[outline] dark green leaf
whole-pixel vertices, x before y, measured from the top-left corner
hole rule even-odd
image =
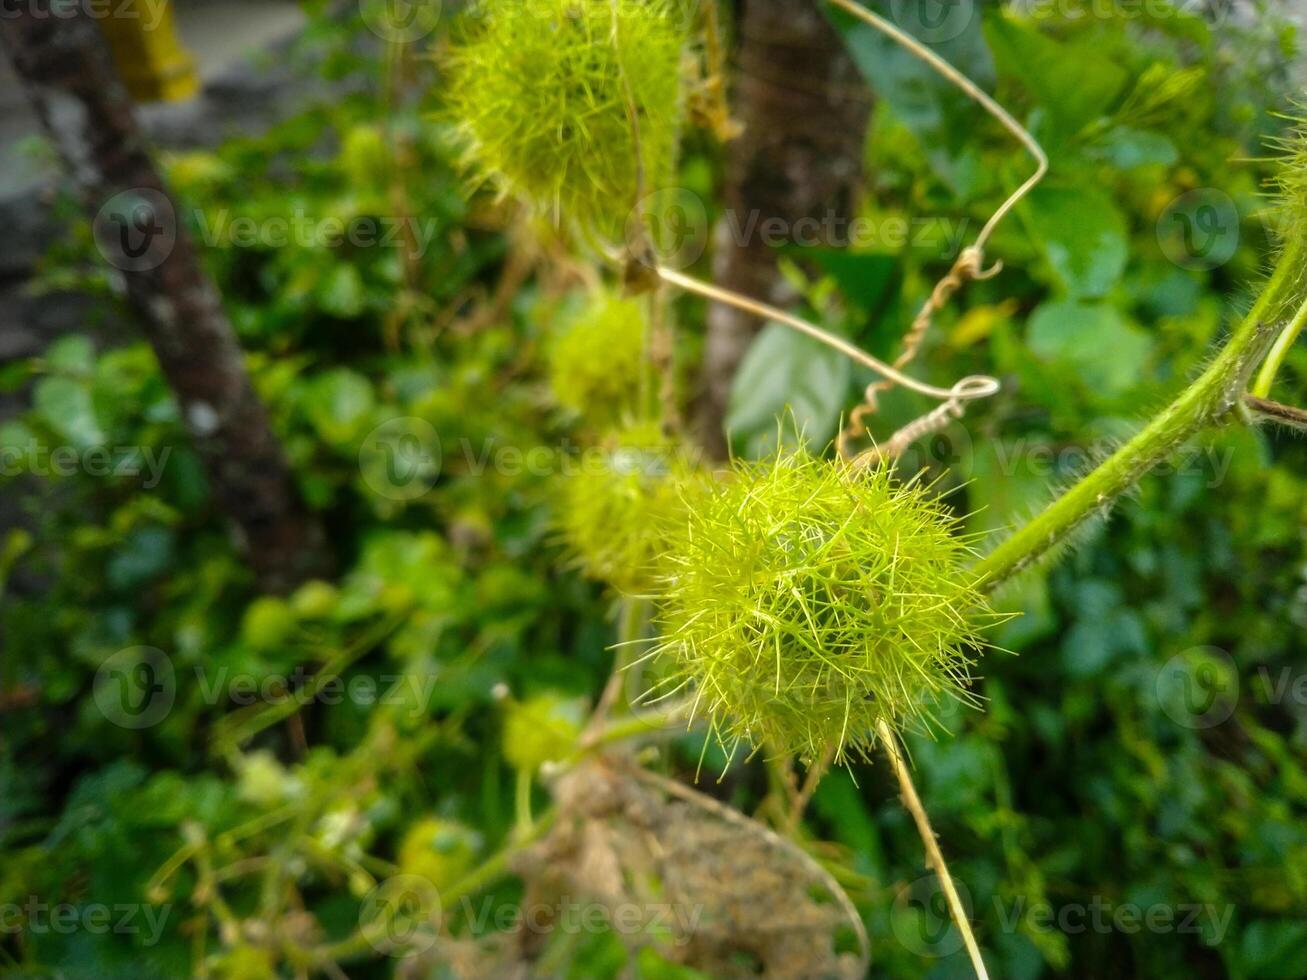
[[[748,455],[760,455],[776,445],[778,435],[785,442],[800,434],[809,444],[820,446],[834,435],[849,388],[852,373],[848,359],[840,353],[779,323],[769,323],[754,341],[738,371],[733,384],[726,421],[732,444]],[[784,435],[778,432],[783,423]]]

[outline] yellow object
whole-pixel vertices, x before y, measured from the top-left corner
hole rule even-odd
[[[182,45],[175,32],[171,0],[143,0],[133,6],[136,16],[123,15],[100,18],[102,29],[116,66],[131,96],[138,101],[180,101],[194,96],[199,91],[200,81],[194,59]]]
[[[1017,312],[1019,305],[1015,299],[1008,298],[996,305],[989,305],[972,308],[960,319],[948,337],[948,344],[955,349],[963,349],[988,338],[997,324],[1009,319]]]
[[[480,835],[457,821],[429,818],[416,822],[406,834],[399,848],[398,863],[402,873],[420,875],[427,879],[438,889],[445,889],[455,884],[475,867],[477,854],[483,844]]]

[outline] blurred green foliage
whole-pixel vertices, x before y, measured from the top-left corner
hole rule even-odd
[[[341,575],[284,597],[260,596],[227,535],[152,356],[141,343],[105,350],[71,336],[3,379],[8,388],[32,384],[33,409],[0,427],[0,445],[24,463],[3,489],[26,502],[27,526],[0,540],[0,721],[0,903],[150,904],[166,912],[159,933],[35,929],[0,936],[0,974],[81,978],[213,977],[263,977],[288,968],[282,954],[351,936],[374,884],[400,872],[456,879],[512,832],[515,760],[552,748],[520,744],[540,725],[495,686],[536,707],[598,697],[615,637],[610,598],[566,569],[555,540],[555,475],[571,453],[569,420],[550,406],[545,336],[555,311],[528,283],[489,321],[466,326],[491,295],[507,246],[453,170],[447,134],[430,120],[439,88],[414,101],[381,82],[398,68],[359,51],[348,28],[321,18],[300,43],[334,94],[267,134],[172,158],[168,172],[235,324],[305,497],[327,526]],[[982,666],[984,711],[957,710],[940,742],[910,741],[918,781],[996,976],[1297,978],[1307,973],[1307,709],[1283,683],[1301,674],[1307,626],[1307,454],[1300,443],[1250,428],[1201,443],[1080,538],[1062,563],[1025,576],[998,597],[1015,618]],[[910,452],[903,466],[931,468],[974,530],[993,533],[1032,513],[1185,383],[1255,282],[1273,237],[1262,218],[1263,138],[1279,130],[1289,39],[1263,23],[1244,36],[1159,5],[1139,16],[1025,19],[989,10],[941,48],[1032,127],[1053,158],[1052,175],[992,240],[1003,274],[972,286],[939,321],[919,365],[938,382],[983,369],[1008,382],[995,404]],[[836,20],[879,100],[868,141],[865,217],[877,229],[899,220],[916,233],[902,246],[787,250],[786,272],[815,311],[877,354],[888,354],[948,261],[947,233],[977,227],[1030,166],[1004,133],[878,36]],[[969,968],[923,868],[920,844],[883,765],[831,774],[817,790],[803,836],[836,843],[872,935],[875,976],[964,977]],[[738,448],[761,453],[788,407],[809,436],[824,442],[868,376],[773,327],[744,368],[731,414]],[[347,229],[413,218],[420,249],[359,246],[340,235],[249,241],[230,222],[248,216],[258,229],[297,213]],[[116,725],[112,669],[162,665],[137,648],[161,650],[174,679],[171,709],[150,727]],[[53,255],[49,283],[110,291],[81,228]],[[621,943],[599,934],[568,950],[561,977],[627,976]],[[124,447],[110,473],[61,475],[32,454],[48,447]],[[757,762],[738,764],[718,791],[748,812],[767,790]],[[1172,910],[1168,926],[1094,928],[1093,907]],[[391,976],[397,963],[364,944],[346,962],[349,977]],[[928,406],[896,391],[876,421],[888,432]],[[1280,397],[1307,402],[1307,356],[1290,358]],[[652,947],[641,954],[636,976],[686,978]],[[692,184],[719,170],[715,151],[698,149],[685,164]],[[705,746],[687,735],[673,759],[691,775]],[[377,433],[407,448],[409,466],[396,470]],[[1194,701],[1216,683],[1226,699]],[[433,76],[425,59],[403,69]]]

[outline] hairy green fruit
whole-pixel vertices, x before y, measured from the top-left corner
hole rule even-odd
[[[642,390],[641,377],[646,369],[647,318],[641,301],[604,291],[592,297],[585,307],[552,337],[548,352],[550,383],[556,402],[592,423],[609,425],[635,414]]]
[[[662,434],[656,422],[639,423],[609,437],[600,451],[587,454],[576,471],[568,476],[562,494],[560,525],[567,545],[586,574],[628,594],[647,594],[657,586],[659,565],[669,549],[668,532],[684,519],[686,500],[702,482],[680,444]]]
[[[650,191],[667,186],[673,170],[682,114],[681,65],[684,31],[675,5],[667,0],[517,0],[482,4],[463,42],[451,54],[447,91],[451,111],[466,142],[468,162],[505,192],[558,221],[564,217],[591,234],[618,241],[641,188]],[[632,125],[632,108],[638,128],[638,140]]]
[[[1292,130],[1285,136],[1271,140],[1271,146],[1281,153],[1277,173],[1274,180],[1275,204],[1282,218],[1279,230],[1281,239],[1307,235],[1307,117],[1298,117]]]
[[[926,727],[941,698],[968,699],[969,665],[982,642],[978,629],[995,618],[966,568],[972,549],[957,533],[956,520],[919,485],[896,485],[885,467],[863,472],[797,452],[758,463],[736,463],[734,477],[696,503],[668,565],[668,587],[662,612],[664,636],[661,652],[675,660],[672,687],[691,682],[719,740],[732,752],[741,741],[816,759],[831,745],[841,760],[850,752],[865,754],[874,742],[877,725]]]

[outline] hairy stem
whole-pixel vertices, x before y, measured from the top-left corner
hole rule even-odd
[[[1254,395],[1246,395],[1243,401],[1243,406],[1248,412],[1253,421],[1268,421],[1303,432],[1307,432],[1307,411]]]
[[[1225,421],[1240,400],[1251,375],[1279,330],[1276,323],[1300,296],[1306,246],[1301,238],[1288,243],[1271,279],[1250,312],[1236,328],[1222,351],[1196,381],[1125,445],[1033,519],[1010,536],[975,566],[981,588],[991,589],[1028,566],[1063,540],[1093,514],[1105,512],[1120,495],[1204,427]]]

